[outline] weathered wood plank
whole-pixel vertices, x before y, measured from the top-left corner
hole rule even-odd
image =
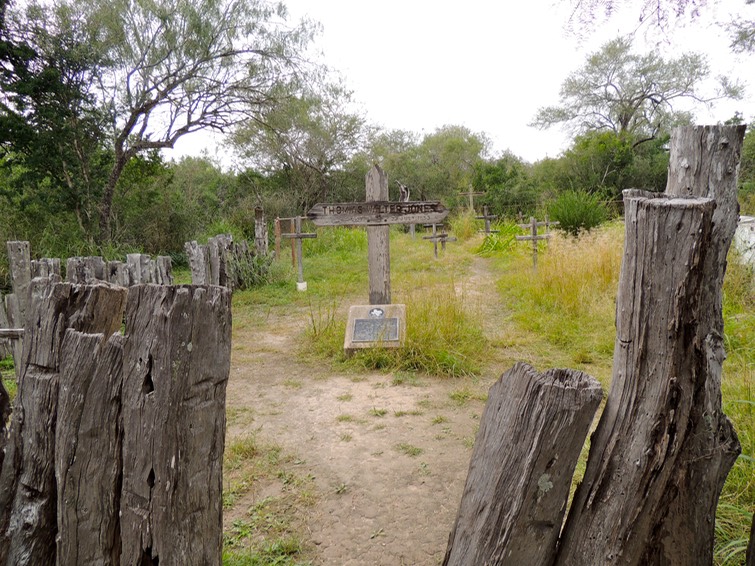
[[[753,517],[750,534],[750,538],[746,554],[746,566],[755,566],[755,514]]]
[[[255,237],[254,244],[255,253],[260,256],[267,256],[269,252],[269,245],[268,228],[266,223],[264,211],[262,207],[255,207]]]
[[[222,234],[209,238],[207,246],[209,256],[210,278],[209,283],[213,285],[219,285],[225,287],[231,287],[230,281],[234,278],[231,272],[232,268],[229,263],[229,256],[231,255],[232,239],[231,235]]]
[[[126,343],[124,347],[123,417],[123,481],[121,503],[122,564],[201,565],[220,565],[222,544],[222,460],[225,425],[225,390],[230,368],[231,321],[230,290],[220,287],[166,287],[149,285],[130,288],[126,319]]]
[[[24,326],[26,318],[26,313],[29,307],[29,291],[31,279],[31,267],[30,246],[29,242],[23,241],[7,241],[6,245],[9,263],[12,289],[17,301],[18,311],[19,318],[13,320],[13,324],[17,326]]]
[[[120,563],[119,508],[121,468],[121,434],[120,419],[122,370],[123,336],[118,333],[105,342],[103,334],[85,334],[68,329],[63,340],[60,370],[57,425],[55,429],[55,475],[57,483],[57,565],[97,564],[103,566],[116,566]]]
[[[390,263],[389,226],[367,226],[368,247],[369,283],[369,304],[391,304]],[[377,201],[387,201],[389,195],[387,177],[381,168],[376,165],[366,174],[366,203]],[[396,203],[403,205],[408,203]]]
[[[518,363],[508,371],[491,387],[476,439],[466,483],[454,528],[450,536],[444,564],[453,566],[486,564],[509,565],[548,565],[553,559],[574,470],[591,423],[602,398],[601,385],[592,377],[574,370],[549,370],[542,375],[526,364]]]
[[[5,300],[1,291],[0,293],[0,330],[10,328],[10,323],[7,316],[5,306]],[[5,341],[0,340],[0,360],[13,354],[12,345]]]
[[[11,432],[0,477],[0,564],[19,566],[42,566],[55,564],[55,537],[57,529],[56,507],[57,501],[54,459],[54,445],[58,398],[60,352],[65,329],[72,328],[83,332],[101,333],[108,337],[120,328],[127,290],[106,285],[86,286],[52,282],[48,279],[38,278],[31,282],[30,304],[24,338],[21,375],[12,419]]]
[[[318,226],[379,226],[392,224],[433,223],[440,225],[450,212],[438,201],[396,202],[388,200],[387,180],[385,192],[378,191],[374,197],[366,202],[342,203],[317,203],[307,213],[308,219]]]
[[[40,260],[31,260],[31,274],[32,278],[41,277],[49,277],[53,275],[61,276],[61,263],[59,258],[41,258]]]
[[[66,280],[71,283],[92,285],[100,281],[106,281],[106,264],[102,257],[96,256],[89,256],[85,257],[73,257],[67,259],[66,270]]]
[[[130,283],[130,276],[128,266],[126,263],[119,261],[109,261],[107,264],[107,280],[112,284],[124,287],[129,287]]]
[[[209,252],[206,245],[201,245],[194,241],[186,242],[184,247],[188,260],[191,272],[192,280],[192,284],[197,285],[206,285],[210,284]]]
[[[669,548],[668,541],[675,537],[667,529],[666,516],[679,497],[690,507],[698,504],[697,494],[680,492],[682,482],[678,472],[689,465],[682,450],[689,437],[698,391],[697,381],[708,363],[697,330],[705,308],[705,257],[710,242],[714,201],[702,198],[665,198],[660,195],[630,191],[625,198],[626,237],[617,298],[617,332],[611,388],[600,422],[591,440],[591,447],[584,479],[576,493],[562,535],[557,563],[572,566],[603,564],[643,565],[648,564],[712,564],[712,549],[690,553],[694,541]],[[694,536],[704,536],[702,523]]]

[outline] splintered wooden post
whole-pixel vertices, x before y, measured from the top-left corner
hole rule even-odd
[[[53,282],[49,279],[37,279],[32,281],[23,348],[22,376],[20,380],[11,427],[0,479],[0,564],[19,564],[41,566],[56,564],[57,500],[57,483],[55,475],[55,434],[58,404],[62,343],[67,328],[90,334],[100,334],[104,340],[120,329],[128,290],[107,285],[83,286]]]
[[[390,269],[389,226],[371,226],[366,227],[368,239],[369,291],[369,302],[374,305],[391,304]],[[379,166],[375,166],[366,174],[366,202],[379,201],[388,201],[388,184],[386,175]]]
[[[517,363],[492,386],[480,422],[465,486],[443,564],[447,566],[508,565],[544,565],[552,563],[573,474],[585,439],[602,396],[602,388],[597,380],[579,371],[563,369],[550,370],[542,374],[527,364]]]
[[[122,421],[123,425],[123,476],[120,503],[121,564],[168,564],[220,566],[222,559],[222,460],[224,448],[226,387],[230,369],[231,329],[231,290],[223,287],[169,286],[140,285],[129,290],[125,317],[126,339],[123,349]]]
[[[280,260],[281,235],[280,218],[276,218],[274,222],[275,242],[275,256],[276,262]]]
[[[256,254],[263,257],[268,255],[268,231],[263,208],[261,207],[255,207],[255,246]]]
[[[616,337],[611,388],[599,425],[593,435],[583,482],[576,492],[562,536],[557,564],[575,566],[611,563],[709,565],[713,563],[716,506],[724,481],[741,450],[736,433],[721,407],[722,365],[725,357],[722,309],[722,289],[727,254],[738,221],[737,172],[745,126],[678,127],[672,134],[666,195],[625,191],[626,238],[617,298]]]

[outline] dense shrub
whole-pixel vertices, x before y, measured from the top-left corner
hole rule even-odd
[[[609,219],[608,208],[598,195],[582,191],[565,191],[558,196],[548,207],[549,214],[551,219],[560,223],[558,228],[576,237],[583,230],[589,231]]]

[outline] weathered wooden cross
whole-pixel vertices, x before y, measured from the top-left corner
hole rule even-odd
[[[438,242],[441,242],[442,250],[445,251],[446,246],[446,242],[451,241],[457,241],[456,237],[450,237],[448,233],[445,230],[443,225],[441,225],[441,232],[437,231],[437,224],[432,224],[430,225],[426,225],[426,227],[432,227],[432,235],[428,236],[424,236],[423,239],[429,240],[433,241],[434,247],[434,255],[437,260],[438,256]]]
[[[489,209],[487,205],[483,205],[483,213],[481,216],[477,216],[476,219],[480,219],[484,220],[485,224],[485,228],[484,232],[487,234],[496,233],[500,232],[497,230],[491,230],[490,225],[491,220],[495,220],[497,217],[494,215],[489,214]]]
[[[520,224],[519,227],[525,229],[530,228],[531,232],[529,236],[516,236],[516,239],[520,241],[532,241],[533,259],[533,269],[536,270],[537,266],[538,241],[550,238],[550,234],[548,230],[550,226],[554,226],[559,224],[559,222],[550,222],[546,216],[545,222],[537,222],[534,217],[530,217],[530,223],[526,224]],[[538,226],[546,226],[546,234],[538,234]]]
[[[318,226],[366,226],[368,238],[369,302],[373,305],[391,304],[390,271],[389,224],[440,223],[450,212],[438,201],[420,201],[392,202],[388,201],[388,184],[386,175],[379,166],[375,165],[366,175],[366,202],[322,204],[315,204],[308,213],[308,218]]]
[[[297,285],[297,289],[301,291],[305,291],[307,287],[303,277],[303,264],[302,239],[317,238],[317,233],[302,233],[301,225],[302,217],[297,216],[292,219],[293,228],[293,232],[281,234],[281,237],[287,239],[293,239],[296,246],[292,245],[292,250],[295,249],[295,254],[298,274]]]
[[[474,204],[473,200],[474,196],[479,196],[484,195],[484,192],[480,192],[474,191],[471,184],[467,192],[461,192],[460,194],[468,197],[468,204],[469,210],[474,211]]]

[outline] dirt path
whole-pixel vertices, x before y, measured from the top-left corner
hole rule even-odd
[[[274,309],[268,313],[265,323],[235,330],[231,375],[228,391],[229,430],[228,441],[254,431],[261,441],[277,443],[284,453],[293,455],[291,469],[301,478],[308,478],[313,485],[314,503],[296,510],[309,537],[306,554],[317,565],[433,565],[441,563],[465,480],[472,446],[491,375],[472,381],[384,374],[336,374],[321,366],[301,362],[295,355],[296,342],[307,321],[308,311]],[[476,258],[469,279],[460,284],[466,300],[481,302],[484,297],[496,297],[493,279],[482,259]],[[227,527],[271,493],[261,488],[250,491],[225,512]],[[480,304],[488,333],[501,326],[498,305]]]

